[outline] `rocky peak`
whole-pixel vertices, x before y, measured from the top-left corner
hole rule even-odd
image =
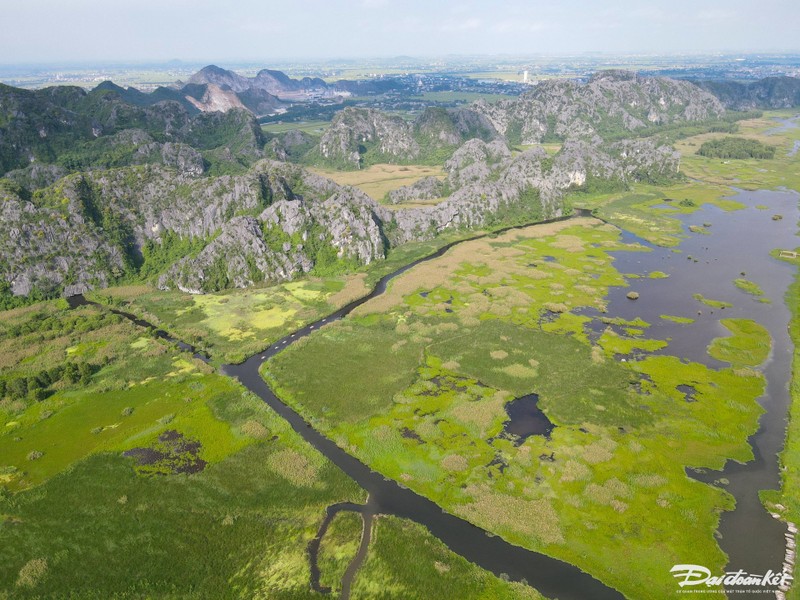
[[[319,148],[321,154],[325,159],[355,166],[359,166],[364,154],[371,152],[388,161],[409,160],[419,156],[420,147],[412,135],[411,127],[401,118],[388,115],[375,109],[348,107],[336,114],[329,127],[321,137]]]
[[[241,92],[250,88],[250,81],[246,78],[232,71],[221,68],[215,65],[208,65],[190,77],[187,83],[196,84],[213,84],[220,87],[225,87],[234,92]]]
[[[190,95],[185,96],[187,100],[200,110],[204,112],[225,112],[234,108],[247,109],[233,90],[227,86],[223,88],[216,84],[212,83],[205,84],[205,92],[199,100],[194,98]]]

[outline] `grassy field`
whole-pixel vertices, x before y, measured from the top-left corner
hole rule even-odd
[[[300,121],[302,122],[270,123],[261,125],[261,129],[266,133],[279,134],[294,130],[298,130],[313,135],[320,135],[326,130],[330,123],[329,121]]]
[[[762,492],[762,498],[771,511],[780,514],[783,519],[794,524],[800,523],[800,465],[800,273],[798,273],[792,285],[786,294],[787,304],[793,313],[789,328],[789,333],[794,346],[792,362],[792,379],[790,385],[791,401],[785,447],[780,456],[782,487],[780,492]],[[800,597],[800,588],[796,583],[786,597],[796,600]],[[793,575],[796,582],[800,577],[800,562],[796,562]],[[790,259],[791,263],[797,263]]]
[[[726,561],[714,538],[719,512],[732,508],[732,498],[721,489],[689,480],[684,470],[686,466],[720,468],[728,458],[745,461],[753,457],[746,438],[756,430],[764,379],[757,371],[737,367],[757,363],[752,346],[770,346],[753,328],[737,322],[748,343],[720,342],[732,367],[718,370],[652,352],[669,342],[646,337],[647,322],[610,320],[604,335],[592,340],[585,326],[591,319],[577,310],[588,307],[604,310],[608,287],[627,285],[607,254],[613,250],[642,251],[642,247],[621,245],[618,229],[589,218],[530,228],[459,245],[440,258],[417,266],[393,282],[387,293],[363,305],[350,318],[325,327],[267,363],[265,373],[283,397],[340,444],[380,472],[435,500],[438,504],[513,542],[575,563],[631,597],[666,596],[675,588],[668,568],[687,555],[720,568]],[[503,433],[507,401],[534,391],[539,395],[539,405],[556,427],[549,438],[534,435],[521,442]],[[641,359],[624,362],[615,359],[637,352]],[[626,567],[634,558],[639,570],[633,575]],[[692,386],[692,401],[688,402],[684,386]]]
[[[63,379],[12,398],[5,387],[0,399],[0,598],[199,598],[313,598],[306,549],[330,504],[343,501],[364,502],[366,493],[307,444],[277,415],[242,387],[122,319],[92,305],[68,311],[64,302],[50,302],[5,312],[0,328],[0,382],[35,378],[66,364],[90,364],[91,371],[77,370],[78,381]],[[377,545],[356,577],[356,584],[370,590],[388,584],[383,598],[427,597],[428,591],[460,586],[460,597],[478,599],[488,589],[494,597],[540,597],[531,590],[503,582],[448,551],[424,529],[397,519],[380,520],[373,526]],[[362,530],[350,515],[340,515],[332,524],[321,550],[322,583],[337,589]],[[417,561],[413,572],[407,562],[411,554]]]
[[[349,276],[320,279],[306,279],[258,289],[230,290],[214,294],[193,295],[177,291],[165,292],[146,286],[132,286],[106,289],[88,295],[93,299],[119,307],[166,329],[177,338],[208,351],[216,364],[240,362],[292,331],[335,310],[353,300],[367,294],[364,273]]]
[[[788,156],[795,142],[800,139],[800,128],[790,129],[781,133],[769,132],[779,124],[774,119],[778,117],[785,118],[796,115],[796,111],[773,111],[764,113],[763,117],[739,122],[739,132],[735,135],[759,141],[767,145],[776,146],[777,150],[773,159],[747,159],[743,160],[706,158],[696,154],[702,143],[710,139],[725,137],[726,134],[710,133],[684,139],[674,145],[681,154],[681,170],[688,176],[713,184],[732,186],[745,189],[772,189],[784,187],[800,191],[800,161]]]
[[[0,466],[3,470],[3,483],[9,490],[21,490],[40,484],[92,454],[123,451],[155,444],[165,431],[176,429],[201,444],[197,457],[209,464],[221,461],[253,441],[245,432],[232,428],[222,416],[241,399],[241,389],[228,379],[213,374],[209,367],[156,338],[149,337],[141,328],[95,307],[83,307],[70,311],[53,302],[7,312],[0,340],[0,377],[7,385],[0,407]],[[81,377],[68,377],[69,365],[87,365]],[[14,384],[23,379],[27,382],[27,394],[16,393]],[[60,368],[66,374],[49,385]],[[46,330],[36,323],[51,323]]]
[[[752,320],[742,319],[722,319],[721,324],[731,332],[731,337],[716,338],[709,347],[708,351],[711,356],[721,361],[728,362],[734,366],[749,367],[758,367],[766,360],[769,355],[771,344],[769,332],[762,326]]]
[[[420,600],[452,598],[506,600],[538,600],[543,597],[530,587],[516,583],[508,583],[474,567],[471,563],[449,551],[443,543],[429,535],[424,528],[415,523],[393,517],[378,517],[370,553],[352,588],[352,598]]]
[[[440,167],[412,165],[401,165],[377,164],[364,169],[353,171],[341,171],[317,169],[311,170],[332,180],[341,185],[350,185],[360,189],[377,201],[382,201],[388,192],[403,186],[409,185],[425,177],[431,176],[443,178],[445,174]]]

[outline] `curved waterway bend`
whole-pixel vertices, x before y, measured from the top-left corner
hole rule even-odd
[[[569,563],[513,545],[458,517],[447,513],[437,504],[373,470],[316,430],[300,415],[280,400],[260,375],[259,369],[262,364],[292,344],[322,326],[345,317],[357,307],[371,299],[384,293],[390,281],[418,264],[440,257],[453,246],[486,236],[477,236],[448,244],[432,254],[400,268],[381,279],[370,294],[349,304],[326,317],[297,330],[274,343],[265,350],[237,365],[222,366],[222,373],[236,378],[286,420],[302,437],[367,491],[375,514],[393,515],[414,521],[424,526],[450,549],[471,562],[497,575],[503,575],[514,581],[524,581],[546,596],[561,599],[592,600],[621,599],[623,595]],[[582,211],[575,216],[584,216],[588,214]]]
[[[359,306],[385,292],[390,281],[419,264],[440,257],[456,245],[511,230],[584,216],[592,216],[590,211],[578,209],[572,215],[540,222],[505,228],[491,234],[482,234],[449,243],[433,253],[404,266],[381,278],[372,292],[325,317],[307,325],[284,337],[239,365],[223,365],[221,372],[238,380],[288,422],[297,433],[369,493],[370,514],[392,515],[411,520],[424,526],[451,550],[473,563],[497,575],[506,577],[510,580],[529,584],[545,596],[562,600],[622,600],[623,595],[571,564],[512,544],[454,515],[447,513],[437,504],[373,470],[319,432],[298,413],[281,401],[260,375],[259,369],[262,364],[292,344],[324,325],[343,318]],[[154,331],[160,337],[176,344],[183,350],[194,353],[195,357],[207,362],[207,357],[192,346],[176,339],[154,325],[129,313],[110,308],[88,300],[81,294],[67,299],[71,307],[89,304],[101,307]]]

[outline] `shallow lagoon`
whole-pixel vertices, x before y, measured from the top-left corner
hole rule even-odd
[[[670,341],[668,346],[656,353],[672,355],[717,368],[724,365],[708,355],[706,349],[713,339],[728,333],[720,323],[721,318],[751,318],[769,329],[773,342],[771,356],[762,367],[767,383],[767,393],[759,400],[767,412],[760,418],[760,430],[750,439],[756,459],[745,464],[729,461],[724,471],[691,474],[708,483],[729,481],[723,487],[736,498],[736,509],[721,515],[719,546],[730,556],[729,568],[758,573],[780,569],[784,554],[786,525],[770,517],[759,500],[758,491],[779,488],[778,454],[783,447],[789,399],[788,386],[790,380],[792,347],[787,331],[790,315],[783,298],[794,276],[794,266],[768,256],[773,249],[794,249],[800,242],[794,231],[798,218],[798,194],[786,191],[742,191],[732,198],[746,205],[745,209],[728,213],[708,204],[692,214],[681,217],[688,237],[678,246],[679,252],[649,245],[651,253],[615,253],[615,266],[623,273],[646,274],[657,269],[670,275],[663,279],[638,278],[629,280],[630,288],[610,288],[607,315],[631,320],[639,317],[650,323],[647,336]],[[735,287],[733,281],[743,276],[761,286],[768,304]],[[706,306],[693,298],[696,293],[734,305],[723,309]],[[659,317],[664,314],[692,318],[695,323],[679,324]],[[625,295],[630,290],[638,292],[641,299],[632,302]],[[689,226],[702,227],[706,234],[689,232]],[[783,219],[773,220],[773,215],[781,215]]]

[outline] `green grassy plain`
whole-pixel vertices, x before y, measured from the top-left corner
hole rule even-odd
[[[285,133],[289,131],[297,130],[306,133],[317,136],[321,135],[327,128],[330,124],[330,121],[308,121],[262,124],[261,128],[264,133],[278,134]]]
[[[771,344],[769,332],[762,326],[752,320],[744,319],[722,319],[721,324],[732,333],[729,337],[722,337],[714,339],[708,350],[709,354],[716,359],[730,363],[735,366],[742,366],[757,367],[763,363],[769,355]]]
[[[367,293],[364,273],[347,276],[289,282],[260,289],[229,290],[213,294],[194,295],[177,291],[163,292],[147,286],[132,286],[106,289],[89,294],[90,298],[119,307],[169,331],[173,336],[208,351],[215,364],[240,362],[292,331],[333,311]]]
[[[381,517],[377,519],[370,553],[351,590],[351,598],[368,598],[378,600],[427,600],[435,598],[458,598],[488,600],[539,600],[544,598],[532,588],[523,584],[506,582],[476,568],[462,557],[453,553],[439,540],[429,535],[421,525],[394,517]]]
[[[60,381],[46,389],[46,397],[1,398],[0,405],[0,598],[313,598],[306,549],[330,504],[343,501],[365,502],[366,493],[306,443],[281,418],[241,386],[134,325],[92,305],[68,311],[64,302],[54,301],[5,312],[0,328],[0,381],[31,376],[80,359],[95,367],[85,381]],[[389,581],[406,596],[424,597],[427,590],[460,584],[463,598],[478,598],[485,588],[502,597],[516,597],[519,586],[505,583],[448,551],[424,529],[397,519],[376,522],[373,536],[398,539],[358,572],[355,583],[372,590]],[[361,536],[360,519],[340,514],[323,542],[321,562],[324,584],[336,589]],[[188,459],[188,452],[145,466],[121,453],[131,449],[162,450],[171,431],[197,446],[204,468],[190,474],[176,471]],[[424,576],[411,577],[406,560],[415,554]],[[432,561],[455,566],[451,576],[439,574]],[[531,589],[521,597],[540,598]]]
[[[777,133],[769,132],[779,124],[773,118],[794,116],[797,111],[768,111],[761,118],[742,121],[738,124],[740,136],[771,146],[776,146],[774,159],[729,159],[707,158],[695,153],[707,140],[723,138],[726,134],[716,133],[709,133],[691,137],[679,141],[674,145],[681,154],[681,169],[687,176],[712,184],[734,187],[751,190],[784,187],[800,191],[800,161],[788,155],[796,140],[800,140],[800,127]]]
[[[604,310],[608,287],[627,285],[607,254],[614,249],[643,250],[620,243],[618,229],[591,219],[537,226],[459,245],[440,258],[417,266],[393,282],[387,293],[363,305],[349,319],[326,326],[268,362],[264,373],[282,396],[331,437],[380,472],[425,495],[447,509],[513,542],[575,563],[631,597],[672,593],[669,567],[687,554],[721,568],[725,559],[714,539],[719,513],[732,507],[732,498],[721,490],[686,478],[685,466],[720,468],[728,457],[746,461],[753,457],[746,438],[756,430],[764,378],[755,370],[713,369],[667,356],[648,354],[668,342],[646,338],[647,322],[624,323],[629,333],[608,330],[593,343],[585,332],[590,318],[575,311],[586,306]],[[549,438],[534,435],[519,443],[503,433],[506,402],[533,391],[539,394],[539,405],[556,427]],[[731,363],[752,364],[742,348],[734,347]],[[641,353],[642,359],[622,363],[612,357]],[[640,567],[635,576],[625,567],[634,557]],[[692,402],[680,386],[693,388]],[[678,528],[685,534],[669,535]]]
[[[789,332],[794,347],[792,361],[792,379],[790,385],[791,401],[785,446],[780,456],[782,486],[779,492],[762,492],[762,497],[769,509],[779,514],[784,520],[796,524],[800,523],[800,464],[800,273],[798,273],[792,285],[786,294],[786,301],[792,313]],[[786,596],[793,600],[800,598],[800,588],[795,584]],[[796,582],[800,576],[800,563],[796,562],[793,574]]]

